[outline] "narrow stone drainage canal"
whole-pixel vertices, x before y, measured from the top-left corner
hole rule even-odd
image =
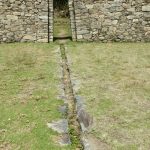
[[[70,138],[72,146],[78,150],[83,150],[83,146],[81,140],[81,129],[79,121],[77,117],[77,116],[76,99],[74,95],[71,79],[70,75],[70,71],[68,66],[68,62],[65,50],[65,46],[64,44],[60,44],[60,49],[62,61],[63,76],[63,80],[65,96],[67,101],[68,108],[67,113],[68,125]]]
[[[59,133],[60,133],[62,138],[58,141],[61,145],[67,145],[71,144],[73,149],[78,150],[93,150],[93,146],[95,147],[95,143],[91,142],[90,138],[87,131],[90,129],[93,123],[93,117],[90,116],[85,109],[82,97],[78,95],[76,95],[77,91],[75,89],[75,83],[71,79],[70,68],[69,68],[65,45],[64,46],[65,41],[58,41],[61,43],[60,46],[59,52],[61,59],[62,75],[61,75],[63,87],[62,85],[62,96],[61,94],[59,98],[64,99],[64,105],[59,108],[60,112],[65,115],[65,118],[58,121],[54,121],[50,123],[47,123],[48,127]],[[97,148],[94,148],[94,150],[98,150]]]

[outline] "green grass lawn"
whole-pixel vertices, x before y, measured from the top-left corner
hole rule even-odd
[[[29,44],[1,44],[0,47],[0,149],[6,150],[10,149],[15,150],[50,150],[52,149],[57,150],[64,149],[72,149],[68,147],[60,147],[56,141],[58,134],[47,127],[47,123],[61,118],[62,116],[58,111],[58,106],[62,105],[63,101],[57,99],[57,97],[60,93],[58,87],[61,82],[58,76],[58,71],[60,67],[58,63],[58,56],[55,51],[59,47],[53,44]]]
[[[86,107],[88,112],[93,115],[94,119],[93,127],[89,134],[89,135],[98,138],[98,145],[100,149],[129,150],[146,150],[150,149],[150,43],[106,43],[108,44],[100,43],[70,43],[67,47],[68,51],[67,51],[70,62],[71,72],[73,78],[80,81],[80,89],[77,94],[83,96]]]
[[[70,36],[71,38],[71,33],[70,22],[69,18],[65,18],[55,17],[54,20],[54,37],[69,37]]]
[[[77,94],[83,96],[87,111],[94,117],[94,124],[88,136],[93,138],[100,149],[111,150],[150,150],[150,62],[150,43],[99,43],[77,43],[69,42],[66,44],[71,70],[71,75],[78,81],[80,81],[80,88]],[[72,146],[61,147],[57,142],[59,135],[47,127],[47,123],[56,120],[64,117],[58,112],[58,107],[63,104],[63,101],[56,99],[60,93],[59,85],[62,83],[59,77],[60,66],[59,62],[60,56],[56,51],[58,48],[58,44],[45,44],[23,43],[21,44],[1,44],[0,47],[0,127],[0,149],[6,150],[10,149],[17,150],[47,150],[51,149],[58,150],[73,150]]]

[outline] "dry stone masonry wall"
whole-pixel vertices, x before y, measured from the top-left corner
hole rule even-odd
[[[52,32],[53,27],[52,23],[52,17],[51,13],[50,16],[48,13],[53,11],[52,8],[53,8],[52,3],[51,3],[46,0],[0,0],[0,42],[19,42],[30,41],[47,42],[52,40]],[[48,30],[48,25],[50,30],[49,32]]]
[[[150,41],[150,0],[74,0],[75,12],[76,30],[77,36],[77,40],[80,41],[86,40],[91,41],[105,41],[103,42],[112,41]]]
[[[72,34],[72,39],[75,41],[101,41],[105,42],[110,41],[145,41],[150,42],[150,0],[69,0],[69,5],[70,15]],[[40,42],[46,42],[53,41],[53,0],[0,0],[0,42],[23,42],[27,41]]]

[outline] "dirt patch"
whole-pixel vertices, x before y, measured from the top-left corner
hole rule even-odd
[[[0,143],[0,150],[10,150],[14,149],[14,146],[16,150],[19,150],[20,148],[21,147],[17,147],[13,144],[6,142],[2,142],[4,143]]]

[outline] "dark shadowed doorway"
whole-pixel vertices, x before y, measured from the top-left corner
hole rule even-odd
[[[61,39],[72,39],[71,27],[70,22],[70,18],[69,9],[68,0],[55,0],[53,1],[54,7],[54,40]]]

